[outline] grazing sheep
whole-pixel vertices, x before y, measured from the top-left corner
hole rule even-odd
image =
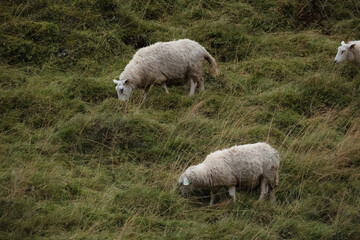
[[[360,41],[351,41],[346,44],[345,43],[343,40],[341,43],[341,46],[338,47],[338,51],[336,56],[334,60],[335,63],[340,63],[347,60],[347,61],[354,62],[359,69],[360,69]]]
[[[199,84],[200,91],[204,91],[203,66],[203,61],[206,60],[210,63],[209,71],[214,77],[218,73],[215,59],[197,42],[187,39],[180,40],[167,42],[158,42],[150,46],[139,49],[120,75],[120,81],[113,79],[113,83],[117,84],[116,89],[119,100],[127,101],[135,88],[145,88],[145,98],[149,89],[152,84],[158,84],[168,93],[166,82],[182,79],[190,80],[191,86],[189,96],[193,95],[197,84]]]
[[[216,151],[208,155],[203,162],[197,165],[191,166],[181,175],[178,181],[182,193],[194,189],[207,189],[211,190],[211,198],[210,205],[213,205],[216,192],[222,187],[227,187],[230,195],[234,201],[236,200],[235,191],[235,187],[251,189],[260,183],[261,187],[261,192],[259,200],[263,200],[268,193],[272,201],[275,201],[274,190],[278,185],[278,172],[280,159],[278,152],[266,143],[256,143],[232,147],[227,149]]]

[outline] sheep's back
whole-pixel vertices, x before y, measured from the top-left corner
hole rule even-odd
[[[274,167],[277,169],[279,165],[279,158],[276,150],[265,143],[259,143],[255,144],[251,144],[239,146],[235,146],[231,148],[214,152],[207,156],[203,163],[216,171],[216,168],[221,168],[223,172],[229,173],[227,178],[235,178],[239,186],[245,188],[252,188],[259,184],[260,176],[269,172],[273,171]],[[221,175],[225,177],[225,174]]]
[[[203,62],[205,49],[199,44],[190,40],[178,40],[180,41],[164,42],[160,42],[138,50],[131,61],[133,62],[137,62],[142,71],[147,74],[147,76],[152,75],[156,79],[160,73],[168,79],[182,79],[186,77],[186,73],[190,71],[193,66],[195,68]]]

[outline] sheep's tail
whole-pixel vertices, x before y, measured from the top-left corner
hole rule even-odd
[[[216,77],[218,74],[218,70],[216,62],[214,58],[207,52],[206,52],[204,57],[209,63],[210,64],[209,69],[210,74],[214,77]]]

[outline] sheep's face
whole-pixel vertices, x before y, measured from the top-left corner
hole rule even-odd
[[[187,177],[185,173],[183,173],[178,180],[178,183],[179,189],[182,195],[186,195],[191,189],[192,191],[192,185]]]
[[[335,63],[340,63],[347,60],[349,61],[353,61],[354,59],[354,55],[352,52],[352,50],[355,46],[355,44],[345,44],[345,43],[343,40],[341,43],[341,46],[338,47],[338,51],[336,56],[334,60]]]
[[[124,80],[120,80],[120,81],[114,79],[113,81],[116,85],[115,89],[116,89],[119,101],[128,101],[130,97],[131,93],[133,89],[132,85],[129,79]]]

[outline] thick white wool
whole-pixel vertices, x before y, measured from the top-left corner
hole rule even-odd
[[[187,39],[180,40],[167,42],[158,42],[150,46],[139,49],[135,54],[132,59],[120,75],[120,81],[113,81],[118,84],[117,89],[120,100],[128,100],[128,95],[129,97],[133,88],[147,88],[153,84],[160,84],[167,92],[166,83],[173,80],[186,79],[194,82],[194,86],[198,82],[202,91],[203,89],[203,61],[206,60],[210,63],[209,71],[213,76],[217,76],[217,67],[215,59],[197,42]],[[128,80],[127,86],[132,86],[129,91],[125,88],[126,86],[125,81]],[[127,96],[119,96],[122,94]],[[120,92],[121,88],[124,90]]]
[[[262,194],[261,199],[272,189],[276,188],[278,184],[278,172],[280,160],[278,152],[276,150],[266,143],[258,143],[254,144],[248,144],[239,146],[235,146],[227,149],[216,151],[208,155],[204,161],[197,165],[189,167],[180,177],[178,181],[182,188],[199,189],[209,189],[216,192],[221,187],[229,187],[252,188],[256,186],[261,182],[262,184]]]

